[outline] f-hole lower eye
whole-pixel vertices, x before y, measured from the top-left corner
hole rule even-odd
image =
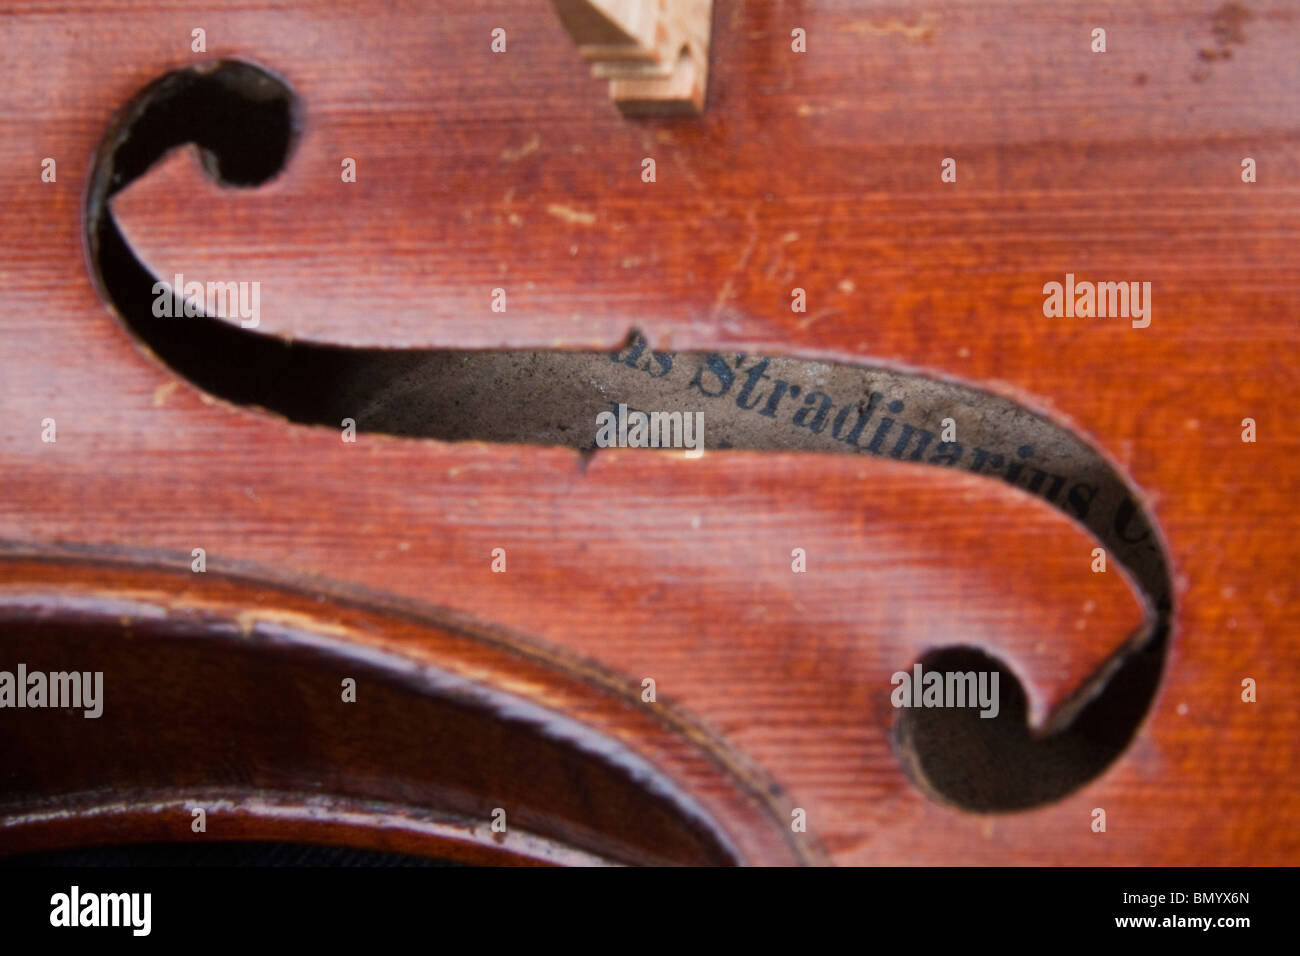
[[[899,708],[895,726],[895,739],[906,768],[920,787],[941,800],[972,811],[993,812],[1027,809],[1057,800],[1100,773],[1128,743],[1130,729],[1141,717],[1160,677],[1163,652],[1153,648],[1132,658],[1124,670],[1111,677],[1105,696],[1076,715],[1067,732],[1043,737],[1030,733],[1024,689],[1016,675],[997,659],[975,648],[957,646],[934,651],[919,660],[921,674],[966,676],[963,689],[972,688],[977,696],[974,705]]]

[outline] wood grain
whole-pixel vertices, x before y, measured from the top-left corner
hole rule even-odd
[[[1300,15],[1290,3],[1249,3],[1237,33],[1215,30],[1232,4],[1186,2],[1106,8],[1107,54],[1087,49],[1096,8],[1082,3],[716,3],[708,110],[694,121],[626,121],[597,93],[547,4],[504,0],[470,7],[448,3],[245,5],[195,16],[184,3],[11,5],[0,16],[0,39],[18,82],[0,88],[0,286],[3,296],[0,540],[6,542],[5,587],[21,590],[69,554],[183,570],[193,547],[206,547],[211,568],[321,599],[323,620],[348,588],[502,628],[628,679],[655,676],[664,699],[808,811],[810,838],[835,863],[1294,864],[1300,856],[1295,464],[1297,188]],[[1123,756],[1082,790],[1023,813],[987,816],[939,803],[908,778],[894,749],[888,676],[934,646],[972,642],[1012,665],[1040,710],[1061,702],[1136,626],[1137,605],[1118,575],[1090,574],[1088,534],[1025,494],[985,479],[869,459],[720,452],[695,463],[621,450],[584,461],[572,450],[363,436],[359,443],[207,397],[154,359],[100,300],[87,269],[82,210],[88,167],[115,112],[166,71],[221,57],[245,57],[284,77],[302,105],[301,139],[282,177],[258,190],[219,189],[183,155],[142,179],[113,205],[125,234],[148,266],[263,283],[262,333],[339,345],[612,349],[638,327],[657,348],[758,351],[914,368],[1014,398],[1087,436],[1139,488],[1173,568],[1173,632],[1153,708]],[[1153,324],[1043,317],[1042,285],[1065,275],[1153,283]],[[1097,630],[1073,628],[1085,599],[1100,608]],[[510,31],[510,53],[489,53],[492,27]],[[809,575],[789,573],[794,546],[811,554]],[[341,157],[358,158],[358,183],[339,182]],[[209,52],[189,53],[190,29],[205,26]],[[792,27],[808,30],[809,53],[790,53]],[[492,548],[507,548],[509,573],[489,572]],[[958,182],[939,182],[942,158],[957,158]],[[1241,182],[1242,157],[1258,161],[1259,182]],[[40,181],[44,156],[58,159],[58,182]],[[507,288],[509,311],[490,312],[494,287]],[[790,312],[793,287],[808,291],[808,312]],[[57,419],[58,443],[40,441],[42,419]],[[1259,703],[1240,700],[1245,677],[1259,681]],[[1107,833],[1089,829],[1095,807],[1108,810]],[[1245,417],[1258,422],[1259,441],[1241,442]],[[656,183],[639,178],[644,157],[656,158]]]

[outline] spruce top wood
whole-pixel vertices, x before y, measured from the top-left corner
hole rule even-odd
[[[1179,3],[1098,10],[1084,3],[714,3],[707,108],[696,119],[625,119],[593,83],[549,3],[329,2],[192,13],[184,3],[15,5],[0,14],[0,43],[15,80],[0,90],[1,265],[0,670],[98,661],[105,673],[106,724],[51,710],[0,711],[0,849],[187,837],[187,801],[216,800],[214,839],[276,834],[488,859],[572,862],[1294,864],[1300,856],[1295,429],[1298,242],[1297,16],[1289,3]],[[91,172],[120,111],[160,76],[226,59],[261,65],[293,91],[297,138],[277,179],[245,190],[222,187],[181,151],[112,197],[109,209],[130,249],[153,275],[260,281],[260,326],[231,333],[342,347],[618,351],[637,328],[652,350],[813,358],[955,381],[1020,407],[1080,441],[1132,491],[1131,501],[1085,527],[1008,480],[873,456],[710,449],[700,461],[631,450],[584,455],[569,448],[339,432],[229,401],[168,366],[106,302],[86,218]],[[950,645],[972,645],[1016,672],[1037,731],[1057,729],[1098,694],[1133,700],[1133,737],[1078,788],[1013,813],[978,813],[930,787],[912,757],[945,749],[890,705],[890,674]],[[1044,284],[1077,280],[1151,282],[1152,323],[1044,316]],[[182,704],[146,707],[148,683],[197,668],[218,677],[197,706],[218,715],[215,747]],[[1025,722],[1024,758],[1044,773],[1101,759],[1081,734],[1073,750],[1039,750]],[[1018,770],[963,737],[948,746],[958,769],[1007,776]],[[486,823],[494,808],[522,799],[536,785],[505,849]],[[281,714],[313,743],[250,745]],[[1144,692],[1106,664],[1147,659],[1158,683]],[[352,659],[367,662],[356,705],[335,693]],[[110,826],[100,810],[124,786],[138,795]],[[451,674],[482,692],[468,711],[440,677]],[[1089,568],[1100,541],[1114,560],[1106,575]],[[1090,52],[1092,27],[1107,29],[1107,53]],[[791,573],[791,549],[806,550],[809,572]],[[497,716],[550,714],[522,729]],[[452,722],[472,743],[438,742]],[[476,779],[473,752],[497,754]],[[331,379],[286,388],[337,392]]]

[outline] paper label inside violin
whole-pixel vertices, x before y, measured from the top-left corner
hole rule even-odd
[[[555,444],[595,451],[602,412],[618,420],[622,432],[630,414],[680,413],[702,422],[704,453],[728,449],[854,453],[968,471],[1001,480],[1035,495],[1086,525],[1142,578],[1160,564],[1158,547],[1122,477],[1082,437],[1011,400],[958,384],[882,368],[734,353],[675,353],[652,350],[641,336],[633,336],[622,350],[608,353],[538,352],[443,352],[389,353],[358,364],[343,385],[336,411],[355,416],[358,428],[444,439]]]

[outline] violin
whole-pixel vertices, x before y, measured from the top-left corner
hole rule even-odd
[[[18,3],[0,12],[4,84],[0,473],[0,853],[11,858],[92,846],[280,841],[485,864],[816,865],[1293,865],[1300,861],[1300,658],[1295,407],[1300,233],[1299,21],[1286,4],[957,3],[543,0],[268,3],[246,8],[93,1],[71,8]]]

